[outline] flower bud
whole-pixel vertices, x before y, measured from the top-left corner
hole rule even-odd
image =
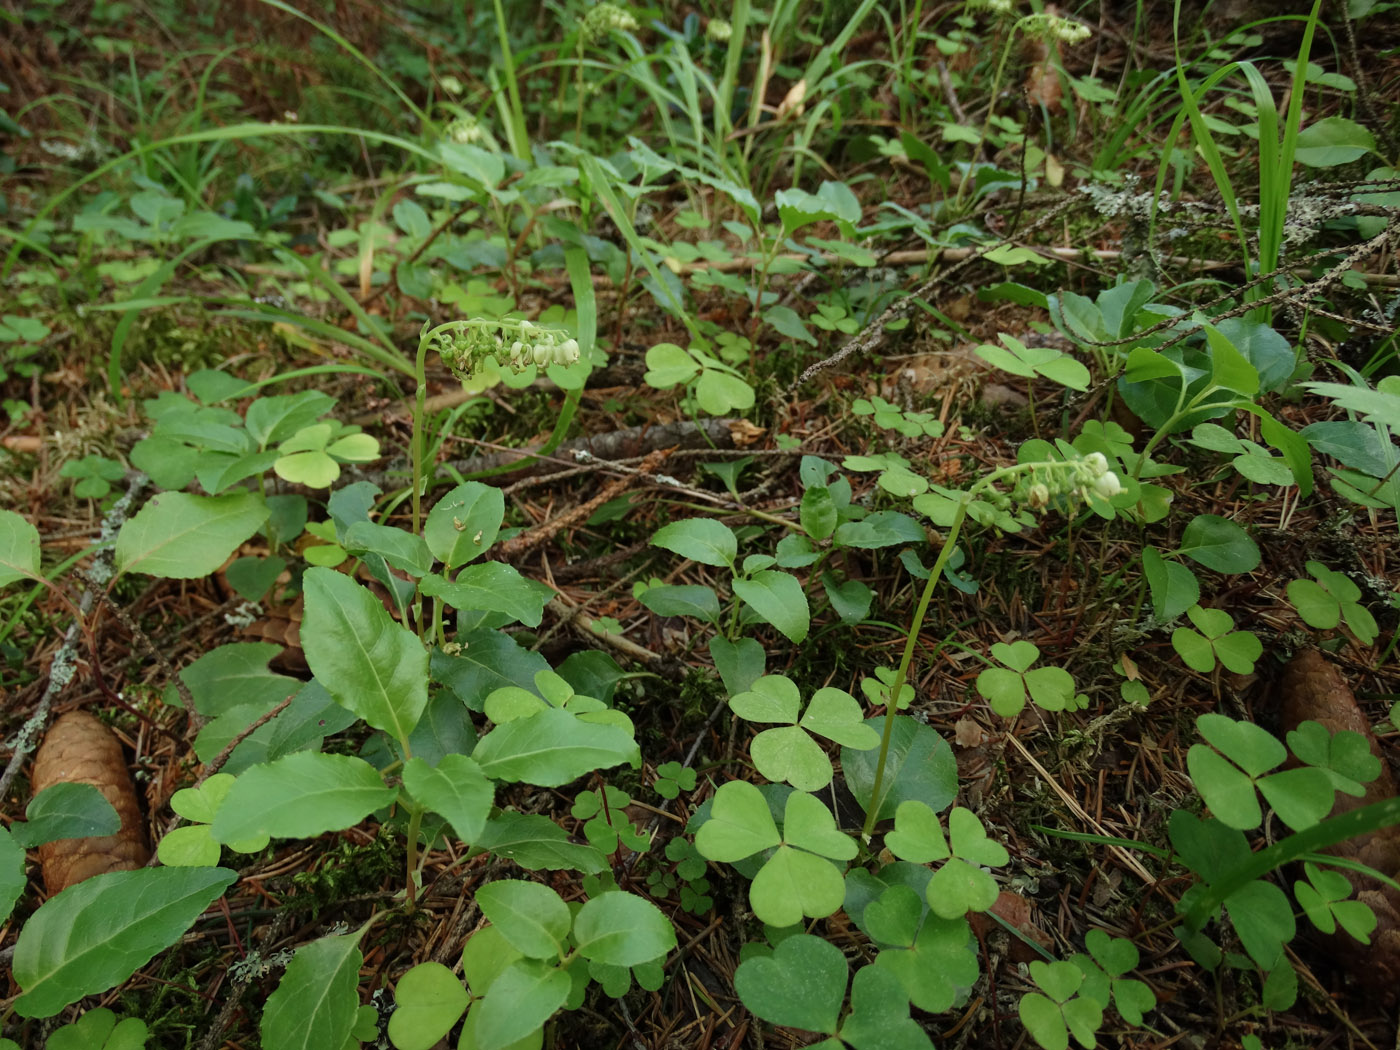
[[[544,367],[551,362],[553,354],[552,347],[544,342],[536,343],[532,351],[533,362],[540,367]]]
[[[576,339],[570,338],[554,348],[554,363],[566,366],[571,365],[580,360],[580,348]]]
[[[1084,457],[1083,462],[1095,479],[1103,478],[1108,471],[1108,463],[1105,456],[1099,452],[1092,452]]]
[[[1117,475],[1110,471],[1097,478],[1093,484],[1093,492],[1104,500],[1110,500],[1123,491],[1123,487]]]
[[[1042,483],[1035,483],[1030,486],[1027,492],[1025,503],[1032,509],[1040,509],[1046,506],[1050,499],[1049,487]]]

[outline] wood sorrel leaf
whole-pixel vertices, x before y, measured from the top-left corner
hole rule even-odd
[[[400,978],[395,988],[395,1010],[389,1020],[389,1036],[397,1050],[428,1050],[447,1033],[469,1006],[470,998],[460,979],[442,963],[426,962],[413,967]]]
[[[114,988],[183,934],[199,915],[237,879],[237,873],[223,868],[156,868],[101,874],[76,884],[51,898],[28,919],[20,933],[12,961],[12,974],[24,993],[13,1004],[20,1017],[50,1017],[78,999]]]
[[[759,1017],[773,1024],[834,1035],[847,986],[847,962],[841,950],[824,939],[807,934],[797,934],[783,940],[770,956],[751,957],[739,965],[734,978],[735,990],[746,1007]]]
[[[886,847],[896,856],[904,860],[922,864],[945,859],[951,855],[937,816],[925,803],[910,800],[901,803],[895,812],[895,829],[888,833],[885,840]]]
[[[981,821],[971,811],[961,807],[955,807],[949,815],[949,834],[952,854],[975,864],[994,867],[1007,864],[1010,857],[1003,846],[988,839]]]
[[[934,1013],[940,1013],[950,1008],[960,995],[976,983],[979,972],[976,946],[967,922],[961,918],[949,920],[931,914],[926,916],[911,947],[885,949],[876,957],[876,964],[888,969],[898,977],[908,998],[919,1008]],[[916,894],[915,901],[921,905]]]
[[[724,863],[736,862],[779,844],[781,839],[767,803],[757,787],[745,781],[732,781],[722,785],[715,793],[709,819],[698,829],[695,842],[697,850],[706,858]]]
[[[852,983],[851,998],[852,1009],[841,1027],[841,1040],[859,1050],[931,1050],[933,1044],[920,1025],[909,1016],[909,997],[900,979],[886,967],[868,965],[857,971]]]
[[[427,702],[428,652],[415,634],[397,622],[371,593],[346,575],[324,568],[311,568],[304,575],[305,610],[300,639],[311,670],[337,703],[402,742],[413,730]]]
[[[784,812],[783,840],[787,843],[818,854],[840,860],[850,860],[856,856],[858,848],[854,839],[838,830],[832,813],[822,801],[815,796],[801,791],[795,791],[788,796]]]

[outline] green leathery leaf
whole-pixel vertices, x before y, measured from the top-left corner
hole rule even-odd
[[[317,1050],[347,1047],[359,1013],[358,980],[363,958],[358,946],[360,934],[324,937],[298,948],[277,988],[267,1000],[260,1027],[262,1045],[290,1050]]]
[[[580,954],[589,960],[620,967],[636,966],[661,958],[676,947],[675,929],[657,906],[641,897],[625,892],[617,891],[602,894],[586,902],[574,918],[573,936]]]
[[[305,751],[293,753],[271,763],[252,766],[237,778],[210,828],[217,842],[235,842],[263,835],[291,838],[308,838],[354,826],[370,813],[393,802],[398,790],[385,784],[379,772],[365,760],[350,756]]]
[[[398,740],[406,740],[427,705],[428,652],[414,633],[395,621],[377,598],[348,576],[326,568],[311,568],[304,575],[305,602],[301,641],[309,667],[337,703]]]
[[[590,772],[633,761],[637,754],[637,745],[630,733],[616,725],[586,721],[563,709],[549,707],[532,716],[498,725],[480,739],[472,755],[485,775],[493,779],[525,782],[548,787],[559,786]]]
[[[166,578],[189,579],[207,576],[218,570],[234,551],[255,534],[271,513],[261,496],[248,491],[217,496],[201,496],[180,492],[162,492],[151,499],[138,513],[124,523],[116,540],[115,559],[119,573],[132,572]]]
[[[567,905],[552,889],[538,883],[511,879],[500,879],[484,885],[477,891],[476,900],[484,915],[491,921],[508,943],[526,957],[543,959],[560,957],[571,923],[571,914]]]
[[[478,482],[466,482],[452,489],[437,502],[428,515],[424,531],[424,538],[431,552],[450,571],[475,559],[488,550],[495,542],[504,516],[504,495],[499,488]]]
[[[460,754],[446,754],[434,768],[417,756],[404,763],[403,783],[415,800],[446,818],[458,836],[466,843],[475,843],[482,833],[494,800],[494,788],[474,759]]]
[[[0,510],[0,587],[24,578],[38,579],[40,570],[40,536],[34,525],[20,515],[10,510]]]
[[[733,586],[735,594],[766,622],[774,626],[794,644],[802,642],[807,636],[810,626],[810,612],[805,592],[796,577],[778,570],[766,569],[755,573],[747,579],[735,579]]]
[[[491,985],[484,999],[472,1007],[476,1050],[503,1050],[541,1027],[567,1000],[571,986],[569,975],[539,959],[521,959],[511,964]]]
[[[175,942],[216,898],[237,879],[237,872],[221,868],[156,868],[100,874],[77,884],[52,897],[27,920],[16,943],[12,964],[13,977],[24,993],[12,1004],[21,1017],[49,1017],[85,996],[100,993],[119,985],[158,953]]]

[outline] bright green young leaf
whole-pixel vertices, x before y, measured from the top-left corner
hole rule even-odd
[[[1381,772],[1380,760],[1371,752],[1369,742],[1362,734],[1347,729],[1332,734],[1318,722],[1307,720],[1286,735],[1287,746],[1303,762],[1322,769],[1326,772],[1335,790],[1359,797],[1365,793],[1364,785],[1375,779]]]
[[[1006,348],[985,344],[975,347],[975,353],[995,367],[1010,374],[1028,378],[1040,375],[1069,388],[1081,391],[1087,390],[1091,380],[1088,369],[1072,357],[1057,349],[1045,347],[1028,347],[1020,341],[1002,332],[1000,337]]]
[[[138,572],[163,578],[188,579],[211,575],[267,520],[270,511],[261,496],[249,491],[218,496],[199,496],[181,492],[163,492],[152,498],[136,515],[126,521],[118,534],[115,553],[118,572]]]
[[[24,993],[12,1004],[20,1017],[51,1017],[76,1000],[116,987],[182,935],[202,912],[238,878],[237,873],[223,868],[156,868],[101,874],[77,884],[51,898],[30,917],[19,934],[12,961],[12,975]]]
[[[810,625],[810,613],[806,595],[796,577],[788,573],[770,569],[757,572],[747,579],[736,579],[733,584],[734,593],[766,622],[775,627],[794,644],[801,643],[807,636]]]
[[[1255,663],[1262,654],[1262,644],[1252,632],[1233,630],[1234,622],[1227,612],[1215,609],[1204,609],[1197,605],[1188,609],[1188,616],[1200,631],[1182,627],[1173,631],[1172,644],[1185,663],[1193,669],[1205,673],[1213,670],[1217,659],[1230,671],[1241,674],[1252,673]]]
[[[657,531],[652,537],[651,543],[702,564],[717,567],[732,567],[737,553],[737,539],[732,531],[720,522],[711,518],[697,517],[674,522]]]
[[[745,1007],[757,1016],[772,1024],[831,1035],[835,1034],[847,986],[848,964],[840,948],[821,937],[800,933],[784,939],[769,956],[754,956],[743,961],[735,972],[734,988]]]
[[[250,839],[262,835],[290,838],[308,838],[354,826],[370,813],[391,803],[397,795],[396,789],[385,785],[379,772],[364,760],[351,756],[299,751],[271,763],[255,765],[239,776],[219,810],[211,829],[215,840],[226,843]]]
[[[757,787],[745,781],[731,781],[720,786],[715,793],[709,818],[698,830],[695,841],[696,848],[706,858],[723,863],[733,863],[777,845],[782,841],[767,803]]]
[[[574,919],[573,934],[579,953],[589,960],[619,967],[632,967],[662,958],[676,947],[675,929],[664,914],[648,900],[625,892],[617,891],[602,894],[585,902]]]
[[[817,791],[829,784],[833,775],[833,768],[829,758],[808,733],[796,726],[764,730],[756,736],[750,746],[750,756],[759,772],[772,782],[787,782],[800,791]]]
[[[424,538],[431,552],[450,571],[475,559],[488,550],[495,543],[504,515],[504,496],[501,489],[478,482],[466,482],[452,489],[435,504],[428,515],[424,530]]]
[[[701,365],[684,349],[673,343],[661,343],[650,348],[646,354],[647,371],[644,377],[645,382],[652,387],[663,390],[687,382],[701,372]]]
[[[414,633],[393,619],[378,599],[350,577],[326,568],[311,568],[304,575],[305,608],[301,632],[302,645],[311,670],[337,703],[399,740],[407,739],[427,704],[428,652]]]
[[[58,1029],[46,1041],[44,1050],[144,1050],[149,1034],[147,1025],[138,1018],[130,1017],[118,1021],[117,1016],[107,1008],[95,1008],[87,1011],[77,1020]],[[6,1040],[0,1040],[0,1050],[19,1050],[18,1045]]]
[[[466,1010],[470,1000],[461,980],[445,965],[434,962],[424,962],[413,967],[400,978],[395,988],[395,1010],[389,1020],[389,1038],[398,1050],[429,1050],[443,1038]]]
[[[260,1027],[262,1045],[290,1050],[320,1050],[345,1047],[350,1041],[359,1010],[358,981],[363,958],[358,946],[358,934],[324,937],[298,948],[277,988],[267,1000]]]
[[[476,896],[477,904],[508,943],[525,957],[543,959],[562,957],[564,943],[570,929],[572,917],[568,907],[555,891],[541,884],[521,880],[499,879],[482,886]]]
[[[703,411],[714,416],[721,416],[736,412],[743,412],[753,407],[755,400],[755,391],[744,379],[716,368],[705,368],[695,388],[696,402]]]
[[[1318,561],[1309,561],[1305,564],[1309,572],[1317,580],[1294,580],[1287,585],[1288,598],[1308,625],[1320,629],[1333,629],[1344,619],[1362,645],[1370,645],[1378,635],[1379,628],[1372,614],[1360,604],[1361,589],[1344,574],[1330,569]]]
[[[1215,384],[1233,392],[1249,397],[1258,393],[1260,385],[1258,370],[1240,353],[1231,340],[1212,324],[1206,323],[1204,327],[1213,367],[1212,379]]]
[[[40,537],[36,527],[14,511],[0,509],[0,588],[21,579],[40,577]]]
[[[950,852],[937,816],[925,803],[917,801],[904,801],[898,806],[895,816],[895,829],[886,834],[885,845],[897,857],[910,862],[922,864],[949,858]]]
[[[446,818],[459,838],[466,843],[475,843],[481,835],[494,800],[494,788],[474,759],[460,754],[448,754],[443,757],[435,768],[418,757],[410,758],[404,767],[403,776],[404,785],[416,801]]]

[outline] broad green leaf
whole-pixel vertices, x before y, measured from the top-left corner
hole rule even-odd
[[[734,713],[747,721],[762,723],[777,723],[794,725],[798,722],[801,706],[801,697],[797,686],[784,675],[765,675],[754,682],[750,689],[731,697],[728,705]]]
[[[58,1029],[46,1041],[44,1050],[144,1050],[149,1034],[146,1023],[130,1016],[119,1021],[110,1009],[96,1008],[87,1011],[77,1020]],[[0,1050],[19,1050],[18,1045],[8,1040],[0,1040]]]
[[[1333,167],[1352,162],[1375,150],[1374,136],[1363,126],[1345,117],[1331,116],[1313,122],[1299,132],[1296,138],[1295,159],[1298,163],[1313,167]]]
[[[733,586],[735,594],[765,621],[775,627],[794,644],[801,643],[807,636],[810,625],[810,612],[805,593],[797,578],[786,572],[768,569],[755,573],[749,579],[735,579]]]
[[[40,577],[40,537],[36,528],[29,521],[13,511],[0,509],[0,588],[20,579]]]
[[[504,514],[504,495],[500,489],[477,482],[466,482],[452,489],[438,501],[428,515],[423,535],[431,552],[450,571],[473,560],[490,549],[497,538]]]
[[[885,846],[896,856],[904,860],[922,864],[945,859],[951,855],[937,816],[925,803],[917,801],[903,801],[896,810],[894,830],[886,833]]]
[[[12,912],[15,903],[27,886],[25,849],[16,842],[10,829],[0,828],[0,922],[6,921]]]
[[[652,536],[651,543],[702,564],[717,567],[732,567],[737,551],[737,539],[732,531],[720,522],[711,518],[698,517],[672,523],[659,530]]]
[[[1240,352],[1229,339],[1213,325],[1206,323],[1204,327],[1213,367],[1212,379],[1215,384],[1231,391],[1248,397],[1258,393],[1260,385],[1258,370]]]
[[[200,915],[238,877],[236,872],[220,868],[156,868],[101,874],[77,884],[52,897],[27,920],[16,943],[12,964],[13,977],[24,993],[12,1004],[21,1017],[50,1017],[77,1000],[118,986],[158,953],[174,943]]]
[[[590,772],[632,761],[637,755],[637,744],[631,735],[619,726],[585,721],[564,709],[550,708],[531,716],[499,725],[482,737],[472,755],[485,775],[493,779],[534,784],[549,787],[562,785]]]
[[[832,764],[822,749],[806,731],[795,726],[765,730],[756,736],[750,746],[750,754],[755,766],[764,777],[773,782],[787,782],[800,791],[817,791],[829,784],[833,775]]]
[[[675,931],[671,923],[655,905],[641,897],[620,891],[604,893],[586,902],[574,919],[573,935],[580,955],[590,960],[620,967],[632,967],[661,958],[677,946]]]
[[[26,809],[26,821],[10,824],[10,833],[17,844],[25,848],[31,848],[60,839],[112,835],[120,830],[120,819],[112,805],[91,783],[61,782],[50,785],[32,799]]]
[[[1241,526],[1218,515],[1199,514],[1188,524],[1182,536],[1180,552],[1208,568],[1221,573],[1234,574],[1250,572],[1260,564],[1260,553],[1258,547]]]
[[[800,933],[784,939],[769,956],[753,956],[743,961],[734,974],[734,988],[740,999],[751,1012],[771,1024],[834,1035],[846,992],[848,964],[840,948],[821,937]]]
[[[644,375],[645,383],[657,389],[665,389],[687,382],[701,371],[701,365],[684,349],[673,343],[662,343],[653,346],[646,352],[645,359],[648,371]]]
[[[897,716],[885,765],[880,799],[872,799],[879,751],[842,748],[841,762],[848,786],[864,811],[876,808],[878,821],[893,818],[900,803],[908,800],[921,801],[935,812],[941,811],[955,798],[957,791],[956,761],[949,745],[935,730],[907,716]],[[873,719],[866,722],[877,731],[883,730],[884,719]]]
[[[1142,549],[1143,568],[1152,598],[1154,615],[1161,623],[1169,623],[1199,601],[1200,593],[1199,585],[1193,573],[1185,566],[1177,562],[1165,559],[1156,547],[1147,546]]]
[[[350,553],[361,556],[367,553],[379,554],[392,566],[416,578],[423,576],[432,569],[433,558],[423,538],[398,527],[358,521],[347,530],[343,545]]]
[[[428,653],[414,632],[395,622],[379,600],[348,576],[325,568],[311,568],[304,575],[305,607],[300,639],[311,670],[337,703],[399,740],[407,739],[427,703]]]
[[[889,970],[899,979],[909,1000],[920,1009],[933,1013],[944,1012],[976,983],[979,974],[977,946],[964,919],[947,920],[931,914],[925,917],[911,946],[906,949],[885,949],[877,956],[876,964]],[[920,895],[908,887],[891,887],[902,890],[921,912],[923,905]]]
[[[720,416],[735,412],[743,412],[753,407],[755,400],[755,391],[743,378],[712,368],[706,368],[695,386],[695,399],[700,408],[711,415]]]
[[[799,723],[802,728],[844,746],[859,750],[869,750],[879,745],[879,734],[864,721],[864,712],[858,701],[847,692],[831,687],[823,687],[814,693]]]
[[[216,841],[228,843],[264,835],[289,838],[310,838],[324,833],[352,827],[376,810],[393,803],[398,791],[386,785],[378,771],[366,761],[352,756],[299,751],[271,763],[253,766],[239,776],[219,810],[211,829]]]
[[[576,870],[588,874],[596,874],[608,866],[605,857],[594,846],[572,842],[564,830],[544,816],[506,811],[488,821],[481,836],[474,845],[529,870]]]
[[[415,800],[446,818],[458,836],[466,843],[475,843],[482,833],[494,800],[494,788],[472,758],[458,754],[446,754],[434,768],[417,756],[405,763],[403,775],[404,784]]]
[[[396,1050],[429,1050],[443,1038],[466,1010],[471,1000],[461,980],[445,965],[435,962],[424,962],[413,967],[400,978],[394,990],[395,1009],[389,1020],[388,1034]]]
[[[262,497],[249,491],[218,496],[201,496],[180,492],[162,492],[151,499],[137,514],[125,522],[117,536],[115,555],[118,572],[138,572],[157,577],[188,579],[208,576],[220,568],[229,556],[258,530],[270,514]]]
[[[504,1050],[543,1026],[568,999],[571,983],[568,974],[540,960],[522,959],[511,964],[491,985],[484,1000],[472,1007],[476,1050]]]
[[[483,886],[477,891],[476,900],[483,913],[496,927],[507,942],[525,957],[544,959],[561,957],[572,919],[569,908],[554,890],[540,884],[522,880],[498,879]]]
[[[709,650],[727,692],[732,695],[749,690],[762,675],[766,661],[766,654],[757,640],[744,636],[733,643],[719,635],[710,638]]]
[[[359,1010],[358,981],[363,958],[358,946],[358,934],[324,937],[298,948],[277,988],[267,1000],[260,1027],[262,1045],[290,1050],[326,1050],[349,1046]]]
[[[499,688],[512,685],[532,689],[536,674],[549,668],[547,661],[539,654],[522,647],[510,635],[498,630],[478,629],[458,635],[457,640],[464,646],[459,653],[450,656],[440,650],[434,650],[431,656],[431,672],[433,680],[445,685],[471,710],[481,712],[486,697]]]
[[[463,612],[488,612],[501,613],[528,626],[539,626],[545,606],[554,595],[554,591],[546,585],[526,578],[513,566],[494,561],[464,567],[452,582],[436,574],[425,575],[420,587],[422,594],[439,598],[448,605]]]
[[[1255,879],[1225,899],[1225,908],[1241,942],[1252,959],[1264,970],[1271,970],[1284,961],[1284,947],[1296,935],[1296,924],[1292,906],[1283,890],[1271,882]]]
[[[638,599],[643,606],[660,616],[690,616],[718,625],[721,607],[713,588],[701,585],[662,585],[648,588]]]
[[[783,839],[788,843],[819,855],[840,860],[852,860],[859,850],[854,839],[838,830],[831,812],[823,802],[814,795],[799,790],[788,795],[784,811]]]

